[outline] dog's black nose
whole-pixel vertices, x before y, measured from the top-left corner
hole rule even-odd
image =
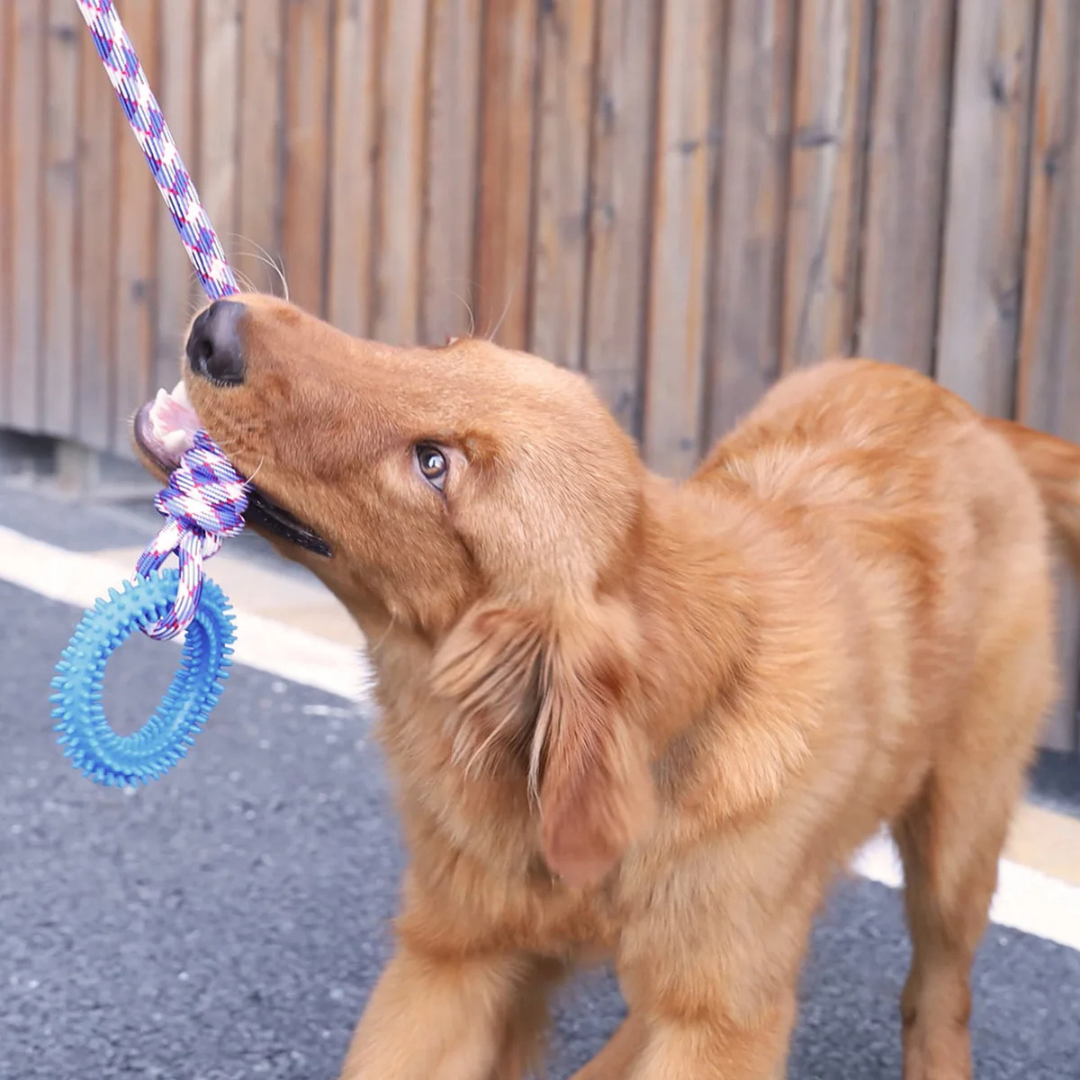
[[[186,356],[193,372],[216,383],[227,385],[237,385],[243,382],[245,370],[240,324],[246,310],[242,303],[218,299],[202,312],[194,321],[186,346]]]

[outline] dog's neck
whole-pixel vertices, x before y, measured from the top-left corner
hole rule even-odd
[[[837,657],[844,655],[844,604],[836,604],[835,583],[813,536],[792,521],[783,507],[762,500],[740,481],[713,475],[704,483],[671,484],[657,479],[647,484],[638,561],[633,574],[635,607],[641,614],[645,639],[642,682],[647,724],[663,785],[665,775],[687,777],[694,773],[685,757],[693,758],[703,737],[714,760],[701,765],[702,784],[720,784],[726,795],[725,810],[732,818],[770,803],[807,761],[821,709],[834,698]],[[674,754],[682,759],[678,768],[664,769]]]
[[[620,592],[638,618],[641,640],[640,693],[635,695],[636,721],[645,729],[662,777],[664,760],[672,754],[694,754],[695,731],[723,727],[734,763],[724,768],[724,786],[730,789],[732,814],[759,804],[776,790],[805,756],[813,714],[802,701],[783,702],[783,686],[790,663],[806,664],[806,656],[790,657],[788,623],[796,612],[814,611],[820,583],[801,548],[793,547],[765,507],[738,483],[675,484],[650,476],[646,481],[639,518],[605,585]],[[446,768],[448,762],[426,755],[423,764],[413,753],[433,730],[453,725],[454,703],[435,696],[427,677],[440,639],[393,618],[353,585],[348,591],[350,612],[366,634],[377,677],[376,695],[386,719],[391,751],[423,787],[426,775]],[[763,724],[771,730],[768,741],[753,737]],[[508,788],[523,787],[517,775],[505,777]],[[828,648],[829,633],[822,625],[822,648]],[[757,703],[769,698],[768,715]]]
[[[717,697],[731,693],[758,649],[761,630],[759,577],[747,546],[738,535],[739,518],[747,511],[735,502],[722,502],[691,484],[678,486],[653,478],[647,483],[632,570],[632,602],[641,622],[644,643],[641,681],[651,708],[651,728],[662,743],[677,735]]]
[[[643,643],[640,675],[652,715],[652,727],[661,741],[675,736],[709,705],[743,691],[761,662],[773,661],[787,617],[819,584],[803,550],[793,547],[766,507],[739,483],[677,484],[655,476],[646,477],[639,516],[616,563],[603,575],[604,587],[623,594],[639,619]],[[388,619],[383,612],[357,613],[370,642],[382,642],[386,652],[406,652],[415,664],[432,655],[438,640]]]

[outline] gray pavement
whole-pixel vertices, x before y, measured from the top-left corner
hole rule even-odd
[[[132,796],[99,788],[72,771],[53,742],[45,704],[52,666],[77,620],[79,612],[0,582],[0,1080],[117,1080],[133,1076],[174,1080],[239,1080],[250,1077],[320,1080],[335,1077],[349,1034],[389,948],[388,921],[394,910],[402,857],[380,756],[371,739],[371,718],[346,702],[245,669],[235,669],[219,708],[190,757],[164,779]],[[853,882],[840,887],[821,923],[804,980],[802,1015],[792,1055],[791,1080],[900,1080],[897,1002],[908,955],[898,894],[876,884]],[[979,957],[973,1026],[978,1080],[1080,1080],[1080,953],[994,927]],[[552,1080],[567,1076],[593,1053],[620,1018],[622,1005],[609,977],[599,974],[581,980],[559,1000]],[[109,669],[106,706],[118,729],[132,729],[155,703],[171,674],[176,650],[137,639],[118,653]]]

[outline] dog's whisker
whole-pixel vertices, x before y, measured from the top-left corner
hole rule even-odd
[[[255,479],[265,463],[265,455],[260,460],[259,464],[256,468],[247,478],[247,484],[252,485],[254,484]]]
[[[290,292],[284,269],[262,245],[250,238],[238,235],[236,238],[238,242],[250,245],[252,250],[242,253],[262,263],[272,270],[280,282],[283,290],[283,298],[288,302],[290,298]],[[261,291],[252,286],[250,292],[256,292]],[[272,281],[269,293],[274,294]]]
[[[487,337],[488,342],[494,342],[495,337],[509,313],[515,291],[515,287],[511,286],[502,312],[499,319]]]
[[[471,338],[475,336],[475,317],[473,307],[464,296],[452,290],[450,290],[452,296],[463,306],[467,313],[469,318],[469,326],[468,337]]]
[[[384,631],[372,644],[369,648],[374,648],[381,647],[385,642],[394,628],[396,627],[396,619],[392,617]]]
[[[235,269],[234,274],[243,292],[254,293],[258,291],[255,286],[250,277]]]

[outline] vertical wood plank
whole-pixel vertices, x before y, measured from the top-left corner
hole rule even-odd
[[[702,0],[664,4],[659,75],[649,317],[643,433],[646,458],[652,467],[668,475],[685,476],[691,471],[699,455],[700,404],[704,382],[704,356],[707,316],[707,262],[710,184],[712,75],[718,53],[717,5]]]
[[[473,333],[473,262],[480,95],[481,0],[430,0],[430,66],[428,104],[420,338],[434,343],[448,337]]]
[[[651,223],[651,162],[657,155],[653,140],[656,120],[658,5],[629,0],[603,0],[600,17],[593,130],[592,207],[592,234],[588,282],[586,368],[598,392],[624,428],[637,436],[641,436],[643,377]]]
[[[857,347],[863,354],[930,372],[933,366],[939,269],[941,221],[944,200],[955,0],[879,0],[876,18],[876,58],[868,168],[868,188],[861,282],[861,314]]]
[[[116,239],[117,249],[115,298],[116,310],[116,397],[110,433],[110,449],[124,456],[132,455],[128,425],[135,412],[150,396],[156,348],[154,316],[156,257],[156,236],[161,210],[161,199],[142,152],[118,105],[113,107],[122,124],[118,147],[117,189],[119,204]],[[125,12],[125,27],[152,87],[157,84],[158,2],[131,5]]]
[[[401,345],[416,342],[419,326],[421,233],[424,184],[426,89],[427,0],[392,0],[384,9],[381,49],[381,69],[377,217],[378,240],[375,281],[375,337]]]
[[[14,182],[11,140],[12,74],[15,27],[13,5],[0,5],[0,423],[10,423],[11,329],[13,302],[13,255],[11,239],[13,186]]]
[[[949,150],[949,188],[946,211],[936,378],[981,410],[999,416],[1012,415],[1020,311],[1031,77],[1034,59],[1036,5],[1005,0],[959,0],[952,133]]]
[[[119,134],[131,139],[126,122],[88,32],[79,35],[80,63],[79,126],[79,243],[77,315],[77,391],[75,437],[93,449],[107,449],[111,440],[115,390],[114,344],[117,193],[117,143]]]
[[[537,59],[537,8],[534,0],[488,0],[485,6],[482,65],[482,99],[480,183],[476,249],[476,318],[478,334],[491,335],[508,347],[525,348],[528,334],[530,221],[532,198],[534,114],[534,88]]]
[[[590,140],[597,0],[554,0],[541,6],[540,35],[541,72],[533,262],[530,349],[555,363],[576,369],[582,368],[588,251]]]
[[[327,318],[342,330],[358,335],[372,334],[372,307],[374,228],[374,180],[379,69],[374,2],[370,0],[338,0],[334,16],[335,57],[333,66],[330,186],[330,213],[332,222],[328,239]]]
[[[1070,0],[1043,0],[1035,83],[1023,297],[1019,355],[1017,417],[1025,423],[1080,442],[1080,317],[1080,129],[1080,83],[1074,62],[1080,51],[1080,9]],[[1060,749],[1077,748],[1078,664],[1080,660],[1080,598],[1072,574],[1059,574],[1059,656],[1064,694],[1048,724],[1044,745]]]
[[[870,0],[802,0],[799,12],[783,304],[780,355],[783,370],[851,352],[854,326],[855,278],[866,112],[866,90],[869,76]]]
[[[43,170],[44,158],[43,119],[44,111],[47,8],[43,0],[15,0],[11,146],[14,177],[11,234],[13,265],[12,315],[13,329],[9,421],[18,428],[33,431],[40,427],[42,394],[41,361],[43,338]]]
[[[1069,437],[1080,438],[1078,415],[1080,374],[1068,349],[1080,315],[1075,304],[1073,256],[1080,250],[1080,192],[1080,168],[1074,165],[1080,146],[1076,125],[1080,118],[1075,95],[1080,89],[1074,62],[1080,39],[1080,11],[1068,0],[1043,0],[1033,100],[1027,223],[1024,257],[1024,286],[1018,363],[1016,413],[1023,422]]]
[[[163,204],[159,202],[156,212],[158,221],[155,356],[151,387],[171,388],[178,377],[185,333],[194,309],[206,302],[182,243]],[[198,25],[195,0],[166,0],[162,3],[158,29],[160,45],[159,101],[182,157],[189,167],[194,167],[196,151],[196,118],[198,106],[198,83],[194,76]]]
[[[720,436],[751,408],[780,372],[780,325],[794,54],[794,0],[731,0],[723,122],[724,139],[716,233],[716,266],[712,310],[710,389],[707,430],[710,440]]]
[[[241,12],[241,75],[239,114],[237,237],[234,246],[233,269],[257,291],[280,292],[281,287],[276,270],[265,263],[280,258],[281,240],[281,160],[284,12],[281,0],[245,0]]]
[[[44,334],[43,355],[45,387],[43,398],[42,429],[51,434],[69,437],[75,426],[75,330],[77,206],[78,70],[79,55],[77,33],[85,32],[75,6],[62,0],[49,0],[46,69],[45,160],[44,285]]]
[[[238,191],[237,162],[239,139],[239,97],[241,70],[241,0],[204,0],[199,6],[198,48],[199,66],[199,98],[198,121],[199,143],[196,178],[200,196],[228,259],[232,264],[238,224]]]
[[[293,301],[314,314],[324,313],[324,244],[327,228],[327,165],[332,13],[331,0],[288,0],[285,48],[285,176],[283,200],[283,259]]]

